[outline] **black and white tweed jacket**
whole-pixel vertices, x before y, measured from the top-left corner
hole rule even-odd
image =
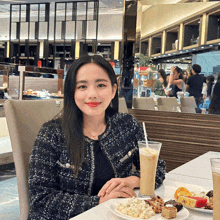
[[[94,148],[93,150],[94,141],[86,137],[85,138],[87,154],[77,177],[74,176],[73,165],[70,165],[70,159],[65,146],[65,138],[60,123],[60,119],[53,119],[43,125],[35,141],[30,159],[29,180],[30,206],[31,205],[28,219],[33,220],[42,219],[40,220],[68,219],[77,215],[97,205],[99,201],[99,196],[91,196],[91,191],[94,178],[95,167],[94,158]],[[141,127],[135,118],[128,114],[118,113],[108,118],[106,130],[99,138],[101,148],[108,158],[113,169],[116,177],[121,178],[134,175],[139,177],[139,171],[140,167],[137,140],[143,140],[143,132]],[[155,188],[159,187],[165,178],[165,162],[159,158],[157,170]],[[136,167],[138,171],[132,171],[132,162]]]

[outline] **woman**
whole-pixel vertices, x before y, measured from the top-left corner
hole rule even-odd
[[[188,72],[185,70],[183,73],[183,80],[186,85],[188,77]]]
[[[138,146],[137,142],[144,139],[143,131],[138,122],[129,114],[118,113],[117,79],[111,65],[101,56],[96,55],[92,56],[84,56],[74,61],[67,73],[64,90],[64,108],[62,114],[43,125],[36,139],[30,159],[30,172],[29,176],[30,198],[31,210],[30,208],[29,219],[68,219],[110,199],[122,197],[125,198],[136,196],[133,189],[139,187],[140,183],[139,176],[139,170],[140,168]],[[155,187],[159,187],[162,183],[165,176],[165,164],[163,160],[159,160],[157,170]],[[136,171],[132,171],[132,164],[136,165]]]
[[[211,101],[209,108],[209,114],[220,114],[220,81],[217,81],[214,87],[212,96]]]
[[[165,88],[166,88],[168,83],[167,80],[167,76],[164,70],[163,69],[159,69],[161,70],[158,70],[159,79],[157,81],[156,79],[155,86],[155,95],[164,96],[166,96],[164,89]]]
[[[185,84],[183,80],[182,72],[181,67],[180,69],[177,65],[176,67],[171,67],[171,72],[170,74],[168,88],[172,89],[171,90],[166,92],[167,96],[172,97],[176,97],[177,99],[177,92],[181,91],[185,92]]]
[[[207,77],[206,80],[206,85],[202,86],[204,87],[202,91],[203,97],[203,99],[211,99],[212,92],[214,84],[215,84],[214,81],[215,79],[213,75],[211,75]]]

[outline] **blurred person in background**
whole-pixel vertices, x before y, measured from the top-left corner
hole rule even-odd
[[[209,108],[209,114],[220,114],[220,80],[218,80],[215,85],[215,87],[214,87],[212,96],[211,101]]]
[[[201,75],[200,74],[201,70],[201,66],[197,64],[194,64],[192,67],[192,76],[191,76],[188,78],[186,88],[189,93],[189,96],[194,96],[196,103],[197,106],[196,111],[197,113],[201,113],[201,108],[203,104],[203,96],[202,94],[203,82],[205,82],[205,77]]]
[[[183,73],[183,80],[186,85],[189,75],[188,72],[185,70]]]
[[[215,79],[213,75],[209,75],[211,76],[206,77],[206,83],[204,83],[202,91],[204,103],[203,102],[202,113],[205,113],[208,109],[209,107],[212,94],[215,82],[214,81]]]
[[[170,97],[176,97],[177,99],[177,92],[183,91],[184,93],[185,91],[185,84],[183,80],[182,69],[177,66],[175,67],[171,67],[171,72],[170,74],[168,88],[172,89],[168,91],[166,91],[166,95]]]
[[[167,76],[164,70],[163,69],[159,69],[158,72],[159,79],[155,81],[155,95],[164,96],[166,96],[165,91],[164,89],[166,88],[168,84],[167,80]]]

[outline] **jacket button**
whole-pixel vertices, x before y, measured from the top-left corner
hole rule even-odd
[[[68,163],[66,163],[66,168],[70,168],[70,164]]]
[[[133,155],[132,154],[129,150],[128,155],[129,156]]]

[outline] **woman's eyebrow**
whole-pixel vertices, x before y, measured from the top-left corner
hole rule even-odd
[[[88,81],[86,80],[80,80],[75,83],[77,84],[84,83],[88,83]],[[109,80],[103,79],[98,79],[94,82],[107,82]]]
[[[83,80],[79,80],[81,81],[77,81],[76,84],[83,83],[87,83],[89,81]]]
[[[103,79],[97,79],[96,82],[100,82],[104,81],[107,82],[109,80]]]

